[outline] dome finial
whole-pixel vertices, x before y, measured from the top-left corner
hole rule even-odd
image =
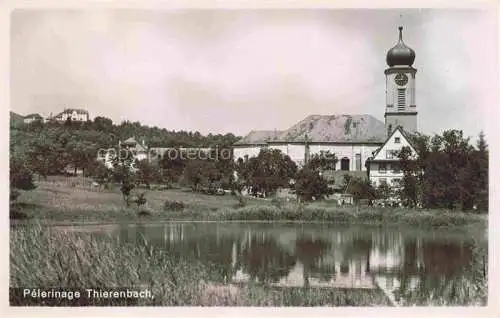
[[[391,67],[395,65],[406,65],[410,66],[413,64],[415,57],[415,52],[410,48],[403,42],[402,34],[403,26],[401,25],[398,27],[399,31],[399,40],[397,44],[392,48],[388,51],[386,59],[387,64]]]

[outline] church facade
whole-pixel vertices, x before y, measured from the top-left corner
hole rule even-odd
[[[399,42],[388,51],[386,59],[388,67],[385,71],[386,85],[386,99],[384,122],[370,115],[312,115],[286,130],[282,131],[253,131],[233,145],[233,154],[235,160],[257,156],[262,149],[278,149],[291,158],[299,167],[305,164],[310,156],[325,151],[335,154],[338,161],[332,170],[341,173],[354,175],[367,178],[376,186],[382,183],[395,184],[402,178],[402,173],[398,166],[398,159],[394,154],[404,146],[411,146],[407,133],[417,132],[417,110],[415,94],[417,70],[412,66],[415,59],[415,52],[403,42],[402,27],[399,27]]]

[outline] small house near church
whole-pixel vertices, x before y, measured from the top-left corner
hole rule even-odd
[[[409,147],[413,155],[412,159],[416,159],[417,152],[410,142],[410,138],[405,132],[402,127],[398,126],[387,139],[385,143],[374,153],[374,157],[369,159],[368,165],[370,180],[374,186],[378,186],[384,183],[391,186],[398,186],[403,176],[403,172],[401,169],[398,156],[399,151],[404,147]]]

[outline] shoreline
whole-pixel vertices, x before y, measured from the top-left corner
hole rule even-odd
[[[233,224],[237,223],[260,224],[272,222],[278,224],[308,224],[350,226],[387,226],[408,227],[426,229],[482,229],[487,231],[489,220],[487,213],[468,213],[457,210],[389,208],[358,206],[339,207],[329,201],[321,201],[305,203],[273,201],[249,200],[242,205],[232,196],[217,197],[178,190],[153,191],[147,192],[147,203],[143,206],[132,205],[127,207],[124,203],[121,193],[117,190],[105,191],[89,191],[82,189],[67,188],[62,191],[51,186],[23,192],[21,200],[10,205],[10,225],[37,223],[53,225],[89,225],[139,223],[143,222],[160,223],[220,223]]]
[[[47,218],[13,219],[10,220],[10,225],[37,223],[40,224],[47,224],[55,226],[74,225],[101,225],[124,224],[135,224],[143,222],[147,223],[154,222],[159,222],[155,224],[186,223],[202,224],[206,223],[213,224],[218,223],[241,224],[308,224],[354,226],[373,226],[375,227],[386,226],[390,227],[395,226],[415,226],[402,222],[351,222],[347,221],[341,222],[318,220],[247,220],[243,219],[239,220],[209,219],[205,220],[184,218],[180,219],[156,218],[146,217],[148,218],[131,218],[112,220],[107,219],[86,221],[84,220],[71,221],[61,220],[52,220]],[[457,229],[472,226],[481,226],[487,228],[488,224],[488,219],[481,221],[475,221],[471,224],[463,226],[450,225],[430,226],[431,228],[438,229],[446,228],[449,229]],[[419,228],[424,228],[429,229],[429,225],[423,225]]]
[[[153,212],[149,215],[142,216],[137,214],[123,213],[103,213],[101,217],[93,215],[91,211],[75,213],[70,216],[58,216],[56,211],[52,216],[38,217],[32,217],[21,219],[10,219],[10,225],[37,223],[52,225],[89,225],[145,223],[155,222],[159,224],[178,223],[219,223],[236,224],[240,223],[255,224],[307,224],[353,226],[408,226],[425,229],[459,229],[473,227],[481,227],[487,230],[489,221],[488,215],[474,215],[457,212],[446,212],[429,210],[417,211],[413,210],[401,211],[374,211],[366,210],[359,212],[351,212],[343,210],[337,211],[326,211],[327,215],[323,215],[316,217],[309,215],[305,218],[301,218],[296,211],[285,210],[277,208],[284,215],[266,215],[260,219],[257,213],[248,213],[240,210],[208,212],[207,215],[199,216],[200,212],[184,213],[175,212],[171,214],[167,212]],[[273,206],[259,208],[265,212],[268,208],[274,210]],[[294,213],[293,217],[288,218],[290,213]],[[238,219],[238,215],[243,216]]]

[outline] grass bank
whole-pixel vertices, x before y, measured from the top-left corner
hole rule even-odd
[[[100,222],[131,222],[139,220],[164,221],[180,220],[189,221],[267,221],[324,222],[354,224],[363,224],[386,225],[390,224],[437,228],[441,227],[470,228],[468,227],[487,229],[487,215],[444,210],[417,210],[398,208],[352,207],[339,207],[333,202],[324,201],[306,204],[290,203],[272,200],[246,199],[246,206],[238,206],[238,201],[232,195],[213,196],[180,190],[146,191],[147,205],[143,207],[126,207],[119,190],[101,191],[91,191],[87,189],[60,187],[50,184],[41,184],[37,189],[23,193],[20,198],[20,202],[11,209],[29,218],[48,222],[67,223]]]
[[[10,233],[10,305],[22,304],[22,299],[15,293],[13,288],[70,288],[74,290],[83,290],[87,288],[114,288],[118,287],[145,288],[150,289],[155,299],[140,299],[138,303],[126,303],[122,300],[102,303],[95,299],[83,304],[75,300],[60,300],[50,305],[137,305],[160,306],[375,306],[387,306],[388,302],[384,295],[376,290],[342,290],[303,288],[272,289],[259,285],[248,285],[240,286],[209,283],[206,279],[211,275],[208,268],[199,263],[170,257],[167,251],[152,246],[145,240],[137,244],[124,244],[110,237],[97,239],[91,235],[49,231],[41,225],[19,228]]]

